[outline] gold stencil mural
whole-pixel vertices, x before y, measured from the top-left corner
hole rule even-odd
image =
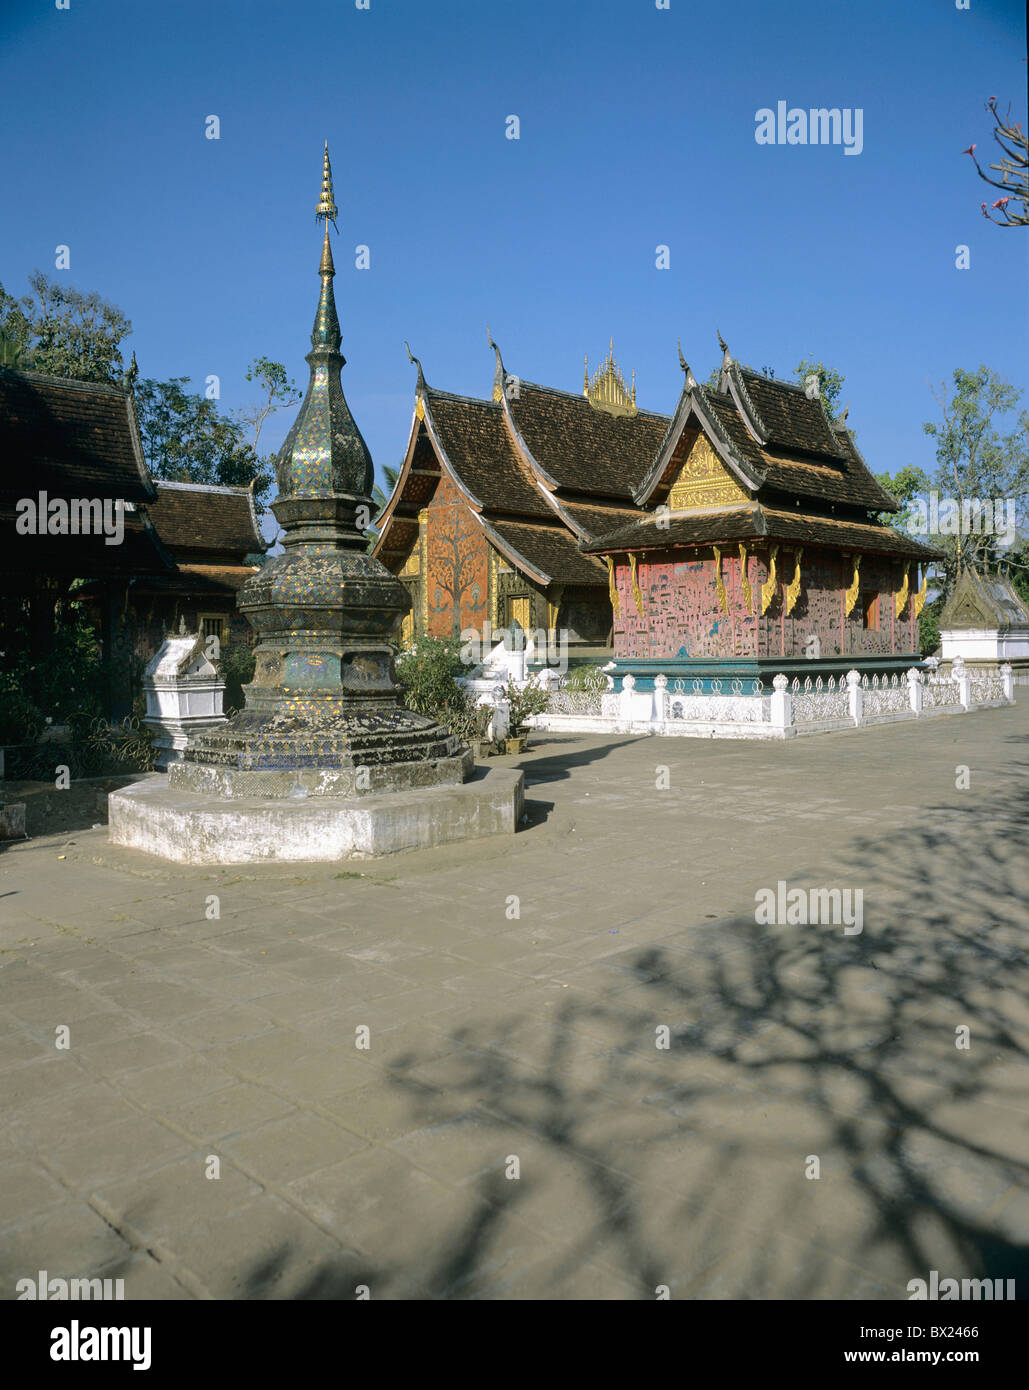
[[[667,504],[672,512],[683,511],[736,502],[747,503],[750,496],[732,477],[706,438],[700,434],[691,448],[669,490]]]

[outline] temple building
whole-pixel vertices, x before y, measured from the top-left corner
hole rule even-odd
[[[236,592],[255,571],[265,544],[259,529],[252,488],[157,481],[150,474],[142,452],[130,373],[118,384],[60,378],[28,370],[1,369],[0,378],[0,579],[0,645],[27,620],[33,652],[42,657],[53,643],[58,604],[73,599],[86,605],[113,673],[111,714],[122,715],[132,706],[132,667],[141,671],[169,631],[185,625],[226,641],[252,642],[251,627],[236,609]]]
[[[926,597],[926,569],[936,551],[883,522],[899,503],[875,481],[843,419],[830,418],[813,377],[805,388],[741,368],[726,348],[716,387],[700,386],[680,354],[685,383],[673,416],[640,410],[611,353],[591,379],[587,366],[582,395],[536,385],[509,373],[491,339],[497,360],[491,401],[456,395],[429,387],[419,362],[415,411],[401,475],[381,518],[375,554],[404,581],[414,602],[403,633],[448,636],[484,626],[569,630],[569,653],[604,661],[615,657],[617,674],[633,673],[642,689],[659,673],[707,678],[785,670],[906,669],[919,659],[918,616]]]
[[[373,553],[405,583],[413,602],[402,633],[448,637],[467,629],[506,628],[515,620],[524,630],[567,629],[570,653],[605,661],[611,654],[612,616],[606,567],[579,545],[634,521],[641,513],[633,500],[668,429],[668,417],[639,409],[614,360],[613,349],[591,378],[587,364],[581,395],[528,382],[508,372],[492,339],[496,362],[491,400],[456,395],[429,387],[419,362],[414,413],[402,469],[395,490],[378,521],[379,537]]]
[[[610,574],[617,674],[633,673],[642,688],[660,671],[668,676],[770,678],[776,671],[838,674],[852,667],[883,672],[906,669],[919,660],[918,615],[926,598],[926,568],[938,552],[882,522],[882,514],[899,511],[899,504],[872,477],[844,420],[829,417],[813,376],[804,388],[740,368],[724,345],[723,361],[716,387],[701,386],[679,355],[686,380],[675,413],[633,498],[644,514],[625,526],[582,544],[583,552],[604,557]]]
[[[253,488],[161,481],[155,483],[156,494],[145,507],[159,540],[174,562],[173,572],[137,576],[128,591],[129,609],[134,630],[133,644],[138,656],[148,658],[157,650],[167,633],[184,625],[188,631],[218,637],[220,643],[252,643],[252,630],[235,603],[239,589],[257,571],[265,546],[256,512]]]

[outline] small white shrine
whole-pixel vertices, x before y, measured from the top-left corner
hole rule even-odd
[[[1000,574],[981,575],[967,568],[960,575],[939,619],[942,661],[945,665],[960,656],[970,667],[991,669],[1009,662],[1014,669],[1016,682],[1021,683],[1029,673],[1029,610],[1008,577]]]
[[[143,721],[154,731],[155,765],[165,771],[170,763],[180,761],[191,735],[226,722],[223,707],[225,685],[206,649],[207,640],[201,634],[181,632],[167,637],[145,669],[143,687],[148,707]]]

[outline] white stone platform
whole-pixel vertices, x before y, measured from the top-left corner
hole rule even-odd
[[[515,832],[524,810],[523,773],[514,769],[477,767],[472,777],[462,784],[340,799],[324,797],[225,800],[210,795],[170,788],[168,776],[157,774],[109,794],[109,840],[113,843],[186,864],[231,864],[279,861],[329,861],[368,857]]]

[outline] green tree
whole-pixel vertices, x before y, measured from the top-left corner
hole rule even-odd
[[[909,530],[916,515],[915,501],[928,489],[928,480],[922,469],[914,465],[905,465],[894,476],[886,472],[874,475],[877,482],[901,504],[901,511],[896,513],[886,511],[876,514],[876,519],[884,524],[903,530]]]
[[[237,413],[241,423],[253,429],[252,446],[255,454],[259,454],[259,439],[265,421],[276,411],[298,403],[303,398],[294,379],[289,378],[284,365],[261,355],[250,362],[246,373],[246,381],[258,383],[264,397],[256,406],[245,408]]]
[[[945,602],[945,596],[941,593],[933,602],[926,605],[919,616],[919,651],[921,656],[925,657],[936,653],[941,645],[941,637],[939,625],[939,616]]]
[[[841,373],[819,361],[804,359],[797,366],[794,374],[799,384],[805,385],[808,377],[815,374],[818,378],[820,392],[827,411],[832,418],[836,417],[840,397],[845,379]]]
[[[32,368],[32,353],[26,342],[15,338],[9,333],[0,328],[0,368],[28,369]]]
[[[1024,601],[1029,605],[1029,540],[1023,539],[1008,551],[999,567],[1009,576],[1013,585]]]
[[[73,379],[114,382],[123,374],[122,340],[132,332],[131,322],[120,309],[95,293],[86,293],[50,279],[38,270],[29,277],[31,294],[15,300],[0,284],[0,333],[19,359],[6,365],[30,365],[35,371]]]
[[[182,377],[163,382],[148,378],[137,383],[135,397],[144,454],[149,468],[155,478],[206,484],[246,486],[256,477],[255,498],[260,507],[273,479],[269,462],[258,457],[253,446],[245,438],[242,422],[220,412],[216,400],[185,390],[191,378]]]
[[[976,371],[954,370],[952,392],[945,383],[932,393],[940,409],[940,420],[923,424],[924,432],[935,441],[937,466],[929,485],[940,494],[940,522],[943,531],[944,499],[953,498],[963,522],[966,502],[1002,502],[1006,518],[1008,505],[1013,505],[1018,523],[1024,519],[1024,505],[1029,486],[1029,411],[1015,412],[1023,392],[982,364]],[[951,588],[960,569],[971,566],[983,572],[997,569],[1005,557],[1005,547],[998,544],[998,529],[966,529],[963,523],[956,534],[935,534],[931,541],[946,553],[943,564],[945,591]],[[928,497],[923,506],[923,522],[930,509]]]

